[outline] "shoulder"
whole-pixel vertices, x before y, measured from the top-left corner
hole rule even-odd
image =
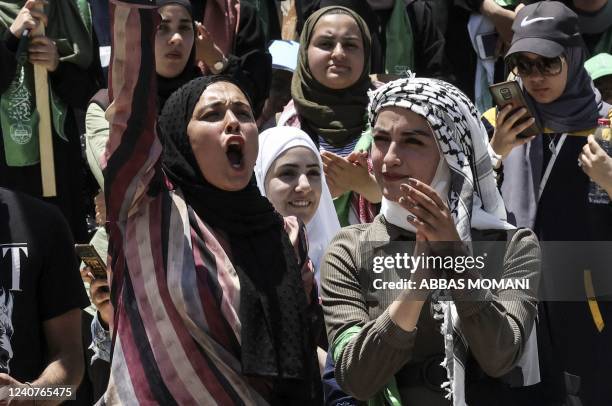
[[[238,26],[238,31],[241,31],[244,27],[259,23],[257,12],[255,6],[247,2],[242,1],[238,4],[240,4],[240,8]]]
[[[301,128],[301,124],[293,100],[290,100],[288,104],[284,108],[279,118],[277,126],[288,126]]]
[[[505,256],[504,258],[506,262],[510,261],[514,261],[517,263],[525,263],[527,262],[533,264],[534,270],[538,270],[541,257],[541,252],[538,238],[534,232],[527,228],[519,228],[517,229],[508,231],[508,236]]]
[[[50,204],[20,192],[12,191],[4,188],[0,188],[0,204],[8,217],[20,215],[24,215],[28,222],[32,219],[39,223],[43,223],[48,224],[63,221],[63,217],[58,208]]]
[[[53,250],[52,246],[57,247],[72,241],[72,236],[67,222],[57,207],[25,194],[0,188],[0,224],[6,227],[12,238],[24,238],[33,241],[39,241],[48,249]]]
[[[355,258],[359,255],[360,247],[363,242],[372,241],[380,241],[388,239],[388,234],[379,228],[383,227],[378,217],[371,223],[355,224],[341,228],[340,230],[330,242],[325,256],[337,256]]]

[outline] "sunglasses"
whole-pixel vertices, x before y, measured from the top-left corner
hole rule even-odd
[[[531,75],[536,69],[541,75],[548,76],[555,76],[561,73],[563,66],[563,58],[559,56],[552,58],[541,57],[532,60],[518,54],[513,54],[508,59],[508,66],[509,70],[523,77]]]

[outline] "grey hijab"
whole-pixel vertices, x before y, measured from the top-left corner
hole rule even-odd
[[[525,91],[525,96],[530,108],[535,114],[538,123],[542,129],[546,128],[558,133],[578,131],[596,127],[598,117],[605,117],[611,106],[602,101],[599,91],[595,88],[589,75],[584,66],[587,55],[586,49],[582,47],[569,47],[564,51],[568,67],[568,77],[566,87],[562,95],[552,103],[544,104],[538,103]]]
[[[584,67],[586,52],[585,48],[567,48],[565,52],[568,68],[568,79],[565,91],[557,100],[548,104],[541,104],[536,102],[525,92],[526,100],[535,115],[541,128],[547,128],[557,133],[563,133],[595,128],[598,117],[606,117],[609,110],[612,106],[602,101],[600,93],[594,86]],[[538,196],[542,176],[544,156],[543,157],[544,141],[541,135],[530,142],[514,148],[504,161],[504,179],[501,189],[508,212],[509,221],[519,227],[526,227],[533,228],[535,223],[538,205]]]

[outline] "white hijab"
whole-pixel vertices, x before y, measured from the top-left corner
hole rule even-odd
[[[319,268],[324,253],[330,241],[340,229],[340,226],[329,189],[326,183],[319,151],[308,135],[299,128],[284,126],[271,128],[262,132],[259,136],[259,151],[255,168],[255,173],[258,186],[262,195],[267,196],[265,188],[265,179],[270,168],[276,159],[287,150],[296,147],[305,147],[313,151],[318,161],[321,173],[322,192],[316,213],[306,227],[309,250],[309,256],[315,266],[317,282],[319,277]]]

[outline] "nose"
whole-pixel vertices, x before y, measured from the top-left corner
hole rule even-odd
[[[240,123],[238,119],[234,113],[228,108],[226,112],[225,119],[225,132],[228,134],[235,134],[239,133],[240,129]]]
[[[343,47],[341,43],[339,41],[333,48],[331,57],[334,59],[341,59],[345,57],[345,52]]]
[[[528,76],[527,79],[533,82],[539,82],[543,80],[544,80],[545,77],[539,69],[534,67],[531,72]]]
[[[183,39],[181,35],[177,32],[176,32],[174,33],[173,33],[169,40],[169,44],[173,45],[177,45],[181,43],[182,43]]]
[[[301,174],[298,179],[298,183],[296,186],[295,191],[298,192],[306,193],[310,191],[311,187],[310,183],[306,174]]]
[[[388,167],[399,166],[401,165],[401,160],[398,155],[397,152],[398,144],[394,141],[393,140],[390,144],[388,149],[383,159],[383,163]]]

